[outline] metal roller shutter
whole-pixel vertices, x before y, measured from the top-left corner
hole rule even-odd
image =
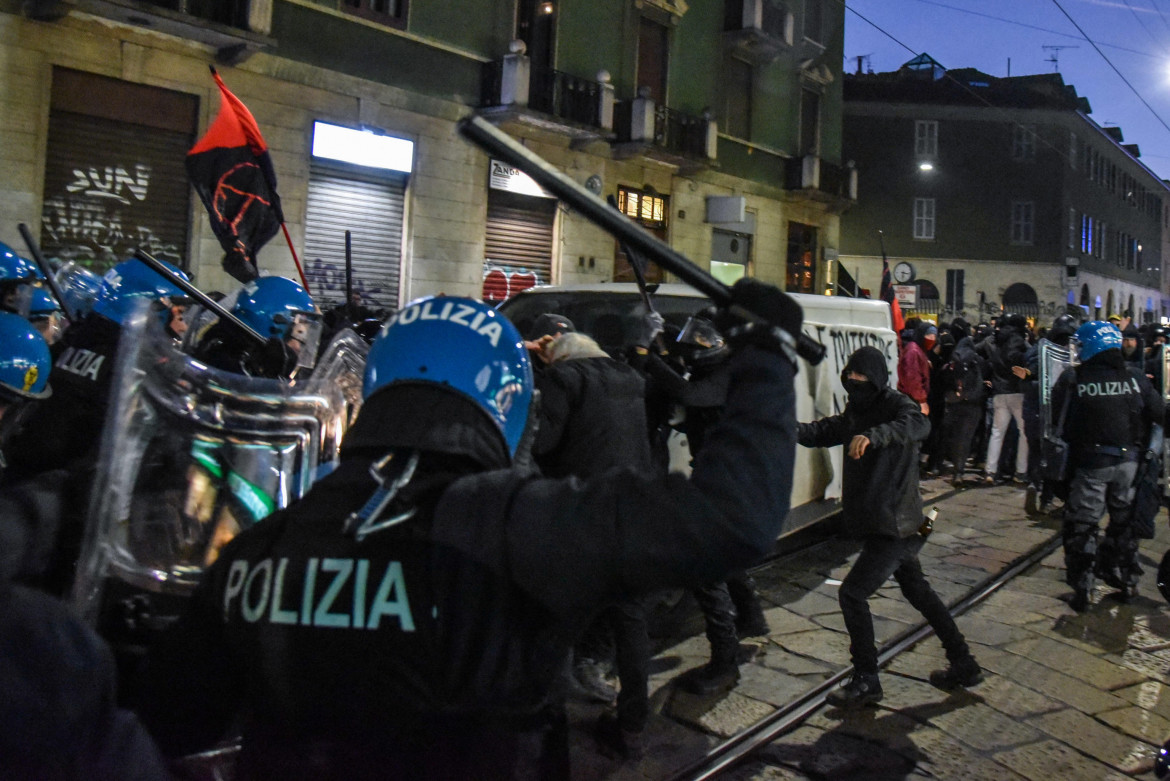
[[[99,273],[130,256],[136,246],[182,268],[187,268],[188,224],[190,212],[190,191],[184,166],[186,153],[192,142],[192,133],[161,129],[68,111],[54,110],[50,113],[40,239],[45,256],[86,261]]]
[[[365,305],[375,309],[397,309],[399,299],[406,174],[391,172],[368,173],[354,168],[326,164],[314,161],[310,166],[304,249],[307,277],[314,299],[323,310],[345,301],[345,231],[350,230],[353,270],[353,289],[362,292]]]
[[[483,298],[488,301],[500,301],[537,284],[550,284],[554,222],[557,205],[557,200],[520,195],[494,190],[489,192],[487,215]]]

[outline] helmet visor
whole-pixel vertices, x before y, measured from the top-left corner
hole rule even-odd
[[[287,332],[286,343],[290,349],[297,353],[297,366],[310,370],[315,365],[321,337],[323,323],[321,317],[315,313],[305,312],[294,312],[291,316],[291,323]]]
[[[722,347],[724,343],[724,337],[708,319],[694,316],[687,321],[676,341],[682,344],[687,344],[705,349]]]

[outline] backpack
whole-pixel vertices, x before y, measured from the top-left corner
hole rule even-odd
[[[967,360],[954,358],[944,366],[943,375],[944,401],[948,403],[974,401],[982,399],[985,393],[983,374],[979,362],[974,356]]]

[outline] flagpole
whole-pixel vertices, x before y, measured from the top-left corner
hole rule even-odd
[[[309,287],[302,267],[290,236],[284,221],[281,221],[280,224],[285,238],[288,245],[305,291],[311,295],[311,291]]]

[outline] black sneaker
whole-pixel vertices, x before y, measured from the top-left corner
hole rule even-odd
[[[678,682],[679,688],[686,692],[701,696],[709,696],[722,693],[730,690],[738,684],[740,676],[738,664],[718,664],[709,661],[706,665],[689,671],[681,676]]]
[[[759,613],[748,617],[744,619],[737,617],[736,622],[736,630],[738,638],[743,639],[743,638],[764,636],[769,634],[770,628],[761,611]]]
[[[877,674],[864,674],[854,673],[848,682],[826,696],[826,702],[835,707],[845,708],[856,707],[879,702],[884,696]]]
[[[982,669],[973,657],[969,656],[965,659],[949,664],[946,669],[931,672],[929,678],[931,684],[940,689],[947,691],[974,686],[981,682],[984,677]]]
[[[602,752],[609,756],[634,761],[641,759],[644,753],[643,732],[624,729],[613,714],[605,713],[600,716],[594,727],[593,736]]]
[[[1087,588],[1077,588],[1069,601],[1070,607],[1076,612],[1081,613],[1088,609],[1089,603],[1089,592]]]

